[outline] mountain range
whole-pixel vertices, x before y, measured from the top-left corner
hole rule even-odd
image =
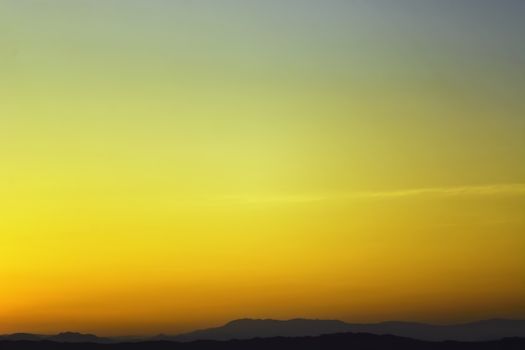
[[[168,335],[159,335],[152,337],[99,337],[95,335],[69,332],[52,335],[43,335],[24,333],[20,333],[0,336],[0,340],[15,341],[47,341],[61,343],[98,343],[103,344],[112,343],[152,341],[185,342],[208,340],[221,341],[251,339],[255,338],[294,337],[313,337],[323,335],[341,333],[366,333],[376,335],[389,335],[427,341],[489,341],[512,337],[520,337],[525,338],[525,320],[515,320],[495,319],[455,325],[436,325],[420,323],[402,322],[387,322],[367,324],[348,323],[341,321],[333,320],[296,319],[290,320],[254,319],[239,319],[228,323],[220,327],[204,329],[182,334]]]
[[[325,334],[344,333],[348,332],[355,333],[367,333],[381,335],[392,335],[422,340],[435,341],[453,340],[460,341],[483,341],[501,339],[507,337],[525,337],[525,320],[515,320],[495,319],[455,325],[434,325],[421,323],[401,322],[387,322],[367,324],[348,323],[336,320],[324,320],[296,319],[285,321],[264,319],[239,319],[220,327],[194,331],[189,333],[171,336],[156,336],[156,340],[190,341],[199,340],[221,340],[281,337],[317,336]]]

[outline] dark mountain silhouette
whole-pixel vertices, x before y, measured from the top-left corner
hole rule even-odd
[[[377,335],[388,334],[422,340],[439,341],[449,340],[466,341],[478,341],[495,340],[510,337],[525,337],[525,320],[504,320],[496,319],[463,324],[442,326],[419,323],[399,322],[386,322],[374,324],[354,324],[331,320],[319,320],[297,319],[285,321],[242,319],[230,322],[221,327],[206,329],[174,336],[157,336],[156,340],[190,341],[195,340],[223,340],[277,337],[289,337],[312,336],[345,332],[379,334]]]
[[[63,343],[105,343],[112,342],[112,340],[108,338],[104,338],[91,334],[86,334],[71,332],[66,332],[56,335],[47,337],[46,340]]]
[[[28,341],[32,342],[39,341],[50,341],[58,343],[108,343],[112,342],[112,339],[99,337],[95,335],[70,332],[66,332],[55,335],[40,335],[36,334],[20,333],[8,335],[0,336],[0,341],[6,340],[7,341]]]
[[[264,320],[252,319],[242,319],[232,321],[221,327],[199,330],[188,333],[175,336],[161,336],[156,338],[159,340],[172,340],[181,341],[204,340],[220,340],[243,339],[278,337],[289,337],[316,336],[326,334],[348,332],[348,325],[342,321],[332,320],[319,320],[297,319],[287,321],[273,320],[268,319]]]
[[[24,341],[36,341],[43,340],[44,336],[34,334],[24,333],[16,333],[14,334],[0,336],[0,340]]]
[[[248,340],[213,341],[179,342],[168,342],[164,341],[148,342],[104,344],[96,343],[60,343],[48,341],[0,341],[0,349],[5,350],[139,350],[254,350],[287,350],[291,349],[312,350],[337,350],[341,349],[370,350],[496,350],[520,350],[525,349],[525,338],[509,338],[496,341],[482,342],[431,342],[387,335],[381,335],[344,333],[311,337],[286,338],[282,337],[270,338],[260,338]]]
[[[119,343],[134,343],[146,341],[187,342],[209,340],[219,341],[251,339],[255,338],[296,337],[311,337],[341,333],[365,333],[379,335],[390,335],[428,341],[445,341],[449,340],[470,342],[477,341],[486,341],[517,337],[525,338],[525,321],[496,319],[456,325],[432,325],[420,323],[400,322],[385,322],[373,324],[355,324],[334,320],[321,320],[295,319],[286,321],[274,320],[241,319],[230,322],[220,327],[206,329],[178,335],[161,335],[154,337],[121,337],[105,338],[94,335],[68,332],[55,335],[42,335],[22,333],[0,336],[0,341],[27,341],[31,342],[46,341],[57,343],[96,343],[100,344]]]

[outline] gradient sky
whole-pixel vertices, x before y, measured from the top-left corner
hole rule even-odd
[[[111,334],[174,332],[218,324],[239,317],[289,318],[298,317],[335,318],[350,321],[414,320],[436,322],[454,322],[493,317],[525,318],[525,32],[525,1],[517,0],[322,0],[0,0],[0,333],[78,331]]]

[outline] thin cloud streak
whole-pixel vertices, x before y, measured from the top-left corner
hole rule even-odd
[[[438,187],[372,192],[357,192],[337,194],[319,195],[287,195],[265,196],[240,195],[224,196],[219,198],[215,198],[216,201],[224,201],[236,203],[254,204],[291,203],[305,203],[325,201],[347,200],[358,199],[390,199],[412,197],[457,197],[480,196],[525,196],[525,184],[518,183],[516,184],[503,184],[476,186]]]
[[[426,188],[402,190],[397,191],[375,192],[368,192],[357,194],[357,196],[368,197],[372,198],[377,197],[383,198],[394,197],[403,197],[429,195],[448,196],[486,196],[503,195],[520,196],[525,195],[525,184],[500,184],[496,185],[473,186],[451,187]]]

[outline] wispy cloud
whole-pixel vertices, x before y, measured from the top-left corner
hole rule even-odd
[[[289,203],[305,203],[327,201],[347,200],[358,199],[391,199],[409,197],[457,197],[480,196],[525,196],[525,184],[517,183],[515,184],[500,184],[476,186],[436,187],[394,190],[388,191],[352,192],[338,193],[319,195],[314,194],[310,195],[306,194],[290,195],[234,195],[215,198],[215,200],[236,203],[256,204]]]
[[[367,197],[372,198],[377,197],[381,198],[396,197],[425,196],[423,195],[446,196],[484,196],[505,195],[520,196],[525,195],[525,184],[498,184],[496,185],[470,186],[448,187],[435,187],[412,189],[388,191],[376,192],[371,192],[355,193],[356,197]]]

